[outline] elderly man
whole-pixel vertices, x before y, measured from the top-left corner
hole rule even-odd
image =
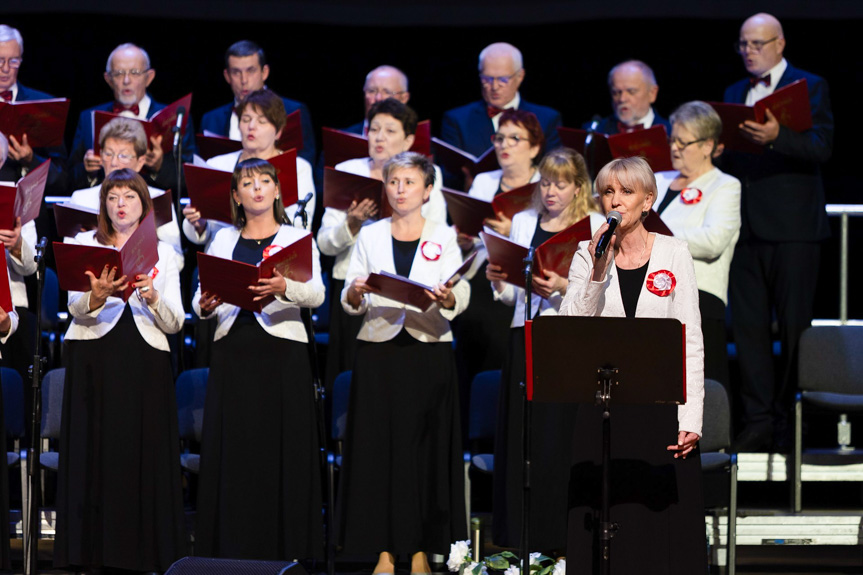
[[[103,162],[94,152],[93,131],[93,111],[111,112],[127,117],[140,120],[148,119],[167,106],[152,99],[146,90],[153,81],[156,73],[145,50],[133,44],[128,43],[117,46],[111,53],[107,61],[104,79],[114,92],[114,100],[83,111],[80,115],[68,164],[72,180],[71,189],[90,187],[99,184],[104,179]],[[176,162],[172,155],[164,155],[161,146],[161,136],[153,136],[149,143],[149,148],[144,158],[144,168],[142,174],[150,185],[163,189],[176,188]],[[183,161],[191,162],[194,151],[194,129],[190,118],[182,142]]]
[[[367,135],[368,121],[366,117],[372,105],[387,98],[394,98],[405,104],[409,103],[410,95],[408,88],[408,78],[401,70],[389,65],[381,65],[369,72],[366,77],[363,90],[364,96],[364,120],[345,129],[345,131],[356,134]]]
[[[768,109],[765,123],[746,122],[738,127],[745,137],[764,148],[762,155],[726,152],[722,168],[742,182],[742,228],[730,269],[730,299],[733,332],[740,364],[744,430],[737,436],[736,447],[742,451],[761,451],[774,446],[781,450],[790,444],[790,411],[797,382],[796,352],[800,335],[811,323],[822,241],[829,236],[821,166],[831,155],[834,126],[827,85],[824,79],[793,67],[783,57],[786,42],[780,22],[772,15],[760,13],[743,22],[736,46],[749,77],[729,86],[724,95],[725,102],[751,105],[782,87],[800,79],[807,80],[813,127],[799,134],[780,124]],[[772,351],[771,315],[775,310],[782,352],[779,369],[775,372]]]
[[[66,184],[65,166],[66,162],[66,145],[48,148],[31,148],[25,133],[20,141],[13,136],[8,138],[8,156],[0,171],[0,181],[16,182],[28,172],[50,158],[52,162],[47,185],[48,193],[65,194]],[[19,30],[5,25],[0,25],[0,101],[15,102],[50,99],[50,95],[21,85],[18,81],[18,73],[23,61],[23,40]]]
[[[495,43],[486,47],[479,55],[479,77],[483,99],[446,112],[442,120],[441,136],[442,140],[476,156],[491,147],[491,136],[497,131],[499,118],[504,109],[513,108],[534,113],[542,126],[546,142],[546,151],[561,145],[556,129],[561,125],[561,117],[559,112],[551,108],[527,102],[520,96],[519,89],[525,77],[522,54],[517,48],[507,43]]]
[[[233,102],[205,113],[202,119],[202,129],[240,141],[239,120],[234,109],[245,96],[252,92],[264,88],[270,72],[264,50],[257,44],[251,41],[244,40],[232,44],[225,53],[225,67],[223,74],[225,81],[229,84],[234,95]],[[313,165],[315,161],[315,136],[309,111],[305,104],[282,97],[287,115],[299,109],[303,136],[303,149],[297,153]]]
[[[652,106],[656,100],[659,90],[653,70],[646,63],[636,60],[628,60],[620,63],[613,67],[607,76],[614,114],[602,119],[595,129],[599,132],[606,134],[626,133],[662,124],[670,135],[670,124],[668,120],[656,114]],[[590,127],[591,122],[584,123],[585,130]]]

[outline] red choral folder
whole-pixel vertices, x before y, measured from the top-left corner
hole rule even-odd
[[[330,128],[324,127],[322,132],[325,167],[333,167],[340,163],[351,159],[368,157],[369,153],[368,141],[364,136]]]
[[[119,251],[113,248],[53,242],[54,252],[60,288],[64,290],[84,292],[90,291],[90,281],[85,272],[90,271],[98,278],[106,265],[117,268],[115,280],[126,274],[129,285],[124,291],[113,294],[126,302],[134,290],[131,286],[134,277],[140,274],[149,274],[158,261],[158,241],[153,213],[150,212]]]
[[[195,207],[200,213],[202,218],[206,219],[232,223],[231,204],[231,189],[232,173],[185,163],[184,168],[185,178],[191,205]]]
[[[647,129],[625,133],[608,135],[597,132],[593,133],[594,142],[592,168],[593,173],[598,172],[603,166],[613,159],[636,156],[644,156],[654,172],[671,170],[672,168],[668,135],[664,126],[658,125]],[[572,148],[585,156],[585,142],[588,132],[583,130],[559,127],[558,133],[564,146]]]
[[[300,282],[306,282],[313,278],[312,255],[312,234],[307,232],[304,236],[254,265],[244,263],[199,252],[197,255],[201,293],[217,294],[224,302],[258,313],[276,297],[270,296],[258,301],[253,301],[257,294],[249,290],[249,286],[258,285],[258,279],[268,279],[274,276],[273,270],[277,270],[288,279]]]
[[[468,194],[444,188],[442,190],[450,217],[459,232],[472,236],[477,236],[482,229],[486,218],[494,219],[500,211],[508,218],[512,219],[514,215],[526,209],[530,206],[535,188],[537,184],[533,183],[497,195],[491,202],[473,197]]]
[[[372,273],[368,276],[367,284],[377,290],[377,295],[416,307],[425,312],[435,303],[427,297],[426,290],[433,291],[433,286],[427,286],[404,277],[385,271],[379,273]],[[458,282],[471,266],[477,254],[473,252],[461,265],[443,284],[453,281],[453,285]]]
[[[98,210],[69,202],[54,204],[53,208],[57,232],[60,237],[73,237],[82,232],[94,229],[98,226]]]
[[[216,134],[206,130],[201,134],[196,134],[196,153],[205,160],[221,155],[237,151],[242,149],[242,142],[238,140],[233,140],[227,137]]]
[[[762,123],[766,120],[766,109],[770,110],[780,124],[796,132],[802,132],[812,128],[811,104],[809,98],[807,80],[803,78],[776,90],[770,95],[757,102],[752,107],[741,104],[710,102],[722,119],[723,127],[722,134],[720,139],[727,149],[751,153],[763,153],[763,147],[748,140],[741,135],[738,126],[747,120]]]
[[[539,246],[535,251],[533,271],[534,275],[543,275],[546,270],[554,272],[563,277],[567,277],[573,256],[579,242],[588,240],[592,237],[589,217],[585,217],[568,228],[560,232]],[[488,260],[493,263],[502,267],[507,276],[507,282],[524,289],[524,259],[528,253],[528,248],[498,234],[483,232],[479,233],[488,252]]]
[[[284,206],[290,206],[298,202],[297,154],[297,149],[290,149],[268,160],[276,169],[277,176],[279,181],[282,201]]]
[[[14,229],[15,219],[20,217],[22,226],[38,217],[50,168],[51,160],[49,159],[39,165],[36,169],[32,170],[15,185],[0,185],[0,229],[9,230]]]
[[[414,142],[410,149],[410,151],[422,154],[430,158],[432,157],[431,138],[431,124],[430,120],[424,120],[417,124],[415,135]]]
[[[379,180],[345,172],[329,167],[324,167],[324,174],[323,197],[324,206],[343,211],[348,210],[352,202],[357,201],[358,203],[365,199],[371,199],[380,207],[384,202],[384,192],[383,183]]]
[[[483,154],[477,157],[437,138],[431,138],[436,163],[441,165],[448,171],[455,174],[462,174],[462,168],[466,167],[472,176],[485,172],[496,170],[499,166],[493,146],[489,147]]]
[[[149,141],[152,136],[162,135],[161,147],[165,154],[170,154],[173,149],[173,129],[176,125],[178,108],[185,107],[186,112],[183,118],[182,127],[183,133],[186,130],[191,111],[192,94],[190,93],[156,113],[148,120],[138,120],[144,127],[149,145]],[[95,155],[100,155],[99,135],[103,126],[115,118],[123,116],[109,112],[101,111],[93,111],[93,133],[94,151]]]
[[[20,143],[24,134],[27,134],[29,145],[34,148],[59,146],[63,144],[63,140],[70,101],[64,98],[49,99],[14,102],[0,102],[0,131],[7,136],[14,136]]]
[[[11,294],[11,289],[8,272],[6,250],[0,248],[0,266],[2,266],[2,272],[0,272],[0,308],[7,312],[7,313],[13,310],[13,306]]]
[[[674,235],[655,210],[651,209],[648,215],[643,222],[645,229],[650,232],[673,237]]]

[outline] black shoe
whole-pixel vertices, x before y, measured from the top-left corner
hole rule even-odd
[[[768,426],[753,426],[751,425],[746,427],[736,438],[732,445],[732,451],[737,453],[744,452],[770,452],[772,448],[773,438],[772,429]]]

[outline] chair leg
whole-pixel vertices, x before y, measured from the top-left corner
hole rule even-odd
[[[729,509],[727,529],[727,544],[726,571],[727,575],[735,575],[736,567],[736,537],[737,515],[737,474],[738,470],[736,454],[733,454],[730,469],[730,480]]]
[[[467,457],[464,463],[464,474],[465,496],[465,507],[467,523],[466,527],[469,534],[471,533],[470,525],[471,515],[471,483],[469,471],[471,465],[470,461]]]
[[[800,513],[802,510],[802,398],[799,392],[795,400],[795,420],[794,437],[793,468],[792,480],[793,482],[793,498],[792,505],[794,513]]]
[[[26,449],[19,450],[19,464],[21,476],[21,484],[22,506],[21,512],[22,522],[22,533],[23,549],[26,550],[29,537],[28,527],[29,499],[28,470],[27,463],[28,465]]]
[[[334,484],[335,480],[335,462],[333,461],[334,455],[330,453],[328,457],[327,471],[328,475],[327,480],[327,511],[326,564],[327,575],[335,575],[335,543],[334,539],[335,535],[334,523],[335,511],[335,488]]]

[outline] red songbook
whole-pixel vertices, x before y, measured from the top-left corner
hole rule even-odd
[[[277,148],[284,150],[294,149],[298,151],[303,150],[303,134],[300,113],[299,109],[287,115],[286,122],[277,144]]]
[[[2,273],[0,273],[0,308],[7,312],[12,311],[13,307],[11,292],[11,288],[9,279],[6,254],[6,249],[0,249],[1,254],[0,257],[0,266],[2,266]]]
[[[417,124],[415,135],[414,142],[410,149],[410,151],[422,154],[430,158],[432,157],[431,136],[431,124],[430,120],[424,120]]]
[[[242,142],[238,140],[233,140],[227,137],[216,134],[206,130],[201,134],[196,134],[196,151],[197,155],[206,160],[216,156],[231,153],[242,149]]]
[[[98,227],[98,209],[95,209],[68,202],[54,204],[53,209],[55,218],[56,228],[60,237],[73,237],[82,232],[91,230]]]
[[[626,133],[612,135],[607,137],[608,144],[611,155],[613,159],[637,156],[641,156],[645,158],[654,172],[672,170],[672,165],[667,131],[663,125],[657,125],[650,128]]]
[[[64,290],[84,292],[90,291],[90,281],[85,272],[90,271],[98,278],[106,265],[117,268],[116,280],[125,275],[129,284],[124,291],[113,294],[126,302],[135,289],[131,285],[135,276],[150,273],[158,261],[158,241],[153,213],[149,213],[119,251],[113,248],[54,242],[54,252],[60,288]]]
[[[376,289],[378,295],[402,303],[416,307],[425,312],[435,303],[425,294],[426,290],[433,291],[433,286],[427,286],[404,277],[385,271],[379,273],[372,273],[368,276],[367,284]],[[443,284],[453,281],[453,285],[458,282],[471,266],[477,254],[475,252],[462,263],[459,267]]]
[[[164,154],[170,154],[173,149],[173,130],[177,122],[177,113],[180,107],[184,107],[186,111],[182,123],[182,130],[185,134],[191,111],[192,94],[190,93],[154,114],[149,120],[138,120],[144,127],[147,136],[148,144],[151,137],[161,135],[162,139],[161,146]],[[93,133],[94,151],[95,155],[100,155],[99,135],[103,126],[116,117],[123,117],[118,114],[102,111],[93,111]]]
[[[323,127],[322,132],[324,158],[326,167],[333,167],[340,163],[352,159],[369,157],[369,151],[368,141],[364,136],[330,128]]]
[[[231,202],[231,189],[232,173],[185,163],[184,168],[185,178],[191,205],[199,211],[203,219],[213,220],[232,223]]]
[[[312,234],[308,233],[286,247],[272,245],[271,248],[281,247],[281,249],[270,249],[270,255],[255,265],[248,264],[199,252],[197,256],[201,291],[218,295],[222,301],[258,313],[276,297],[269,296],[258,301],[253,301],[257,294],[249,290],[249,286],[258,285],[258,279],[268,279],[274,276],[273,270],[278,270],[280,274],[289,279],[300,282],[306,282],[313,278],[312,255]]]
[[[746,104],[710,102],[709,104],[716,110],[722,121],[722,131],[720,137],[720,143],[724,144],[725,149],[755,154],[763,154],[763,147],[745,138],[738,127],[746,121],[755,121],[754,107],[744,105]]]
[[[49,159],[39,165],[36,169],[32,170],[15,185],[0,185],[0,229],[9,230],[14,229],[15,219],[20,217],[22,226],[38,217],[50,168],[51,160]]]
[[[383,199],[383,183],[379,180],[345,172],[329,167],[324,167],[324,174],[323,197],[324,206],[343,211],[348,210],[352,202],[360,202],[365,199],[372,199],[379,207],[386,202]]]
[[[499,168],[497,158],[492,145],[478,157],[471,154],[441,140],[433,137],[432,140],[435,162],[451,173],[462,174],[462,168],[467,168],[471,175],[475,176],[479,173],[492,171]]]
[[[653,209],[651,209],[648,215],[643,222],[645,229],[650,232],[673,237],[674,235],[661,218],[659,214]]]
[[[171,189],[170,189],[158,196],[152,197],[153,209],[155,216],[155,225],[158,227],[173,221],[173,201]]]
[[[14,102],[0,102],[0,131],[8,137],[13,135],[20,143],[24,134],[27,134],[29,145],[34,148],[59,146],[63,145],[63,140],[70,101],[64,98],[36,100]]]
[[[298,202],[297,154],[297,149],[290,149],[268,160],[276,169],[277,176],[279,181],[282,200],[284,206],[290,206]]]
[[[460,232],[472,236],[477,236],[482,229],[486,218],[495,219],[498,212],[503,212],[507,218],[512,219],[514,215],[528,208],[531,202],[536,184],[532,183],[497,195],[491,202],[473,197],[468,194],[444,188],[442,189],[446,202],[448,212],[453,223]]]
[[[589,215],[552,237],[537,248],[534,257],[533,274],[542,276],[547,271],[552,271],[563,277],[568,277],[570,265],[579,242],[592,238]],[[524,289],[524,259],[528,253],[528,248],[498,234],[483,231],[479,233],[488,252],[489,261],[502,267],[503,273],[507,274],[507,282]]]
[[[587,138],[590,133],[586,130],[562,127],[558,127],[557,130],[563,146],[574,149],[585,157],[585,161],[588,162],[588,168],[591,173],[595,174],[606,164],[611,161],[612,157],[608,144],[608,136],[599,132],[592,132],[591,137],[592,146],[590,155],[585,151],[587,147]]]

